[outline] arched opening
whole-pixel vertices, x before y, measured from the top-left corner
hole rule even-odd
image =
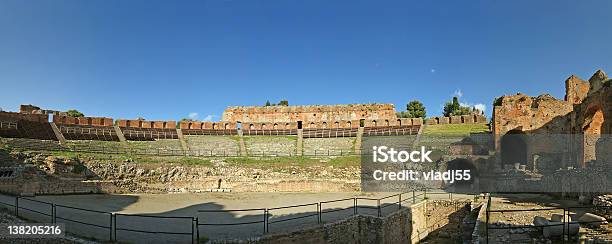
[[[435,124],[440,124],[440,118],[439,117],[435,117]]]
[[[212,124],[212,128],[214,131],[217,127],[216,128],[216,123],[214,123]]]
[[[352,124],[351,121],[347,121],[346,125],[348,129],[349,128],[352,128]]]
[[[325,122],[322,123],[322,128],[327,128],[327,123]]]
[[[528,161],[527,156],[527,148],[526,137],[525,133],[520,130],[516,129],[507,132],[501,139],[501,166],[503,169],[505,165],[512,165],[517,164],[526,165]]]
[[[297,121],[297,125],[298,129],[302,129],[302,121]]]
[[[227,124],[226,122],[224,125],[224,130],[227,130],[229,126],[228,122]]]
[[[285,129],[291,129],[290,125],[291,124],[287,123],[286,122],[284,130]]]
[[[402,123],[401,119],[398,119],[397,121],[397,125],[400,126],[402,125]]]
[[[189,122],[191,123],[188,123],[188,127],[186,128],[191,129],[195,129],[193,127],[193,123]]]
[[[454,191],[459,191],[463,192],[473,190],[478,190],[474,188],[476,186],[475,183],[478,184],[478,180],[479,173],[477,168],[471,160],[463,158],[459,158],[446,162],[446,170],[454,171],[458,173],[461,172],[465,174],[463,175],[469,174],[471,179],[467,180],[456,181],[450,185],[454,187]],[[470,173],[465,173],[467,169]]]
[[[264,122],[261,126],[262,131],[263,130],[267,129],[267,126]]]
[[[316,123],[312,122],[309,124],[309,128],[315,128],[315,124]]]
[[[339,128],[339,126],[340,126],[338,121],[337,121],[335,122],[334,123],[334,128]]]
[[[273,128],[274,130],[278,129],[278,124],[276,123],[273,124]]]
[[[377,121],[375,120],[372,121],[372,126],[375,127],[377,126]]]
[[[390,124],[389,125],[389,120],[385,120],[385,126],[389,126]]]
[[[250,124],[249,127],[250,130],[254,130],[255,128],[254,124]]]
[[[241,122],[239,121],[235,122],[237,123],[236,126],[237,129],[240,130],[241,130]]]
[[[360,119],[359,122],[359,127],[365,127],[365,119]]]
[[[198,125],[199,129],[205,129],[204,124],[205,123],[199,122]]]

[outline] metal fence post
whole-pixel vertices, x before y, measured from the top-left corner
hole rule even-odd
[[[51,211],[52,219],[52,223],[56,223],[56,208],[55,204],[51,204]]]
[[[117,218],[116,215],[113,213],[111,213],[113,220],[113,231],[114,241],[117,241],[118,240],[117,235],[116,228],[117,230],[116,224],[117,226],[116,219]]]
[[[382,215],[381,210],[380,199],[377,199],[377,205],[378,213],[378,217],[381,217]]]
[[[485,207],[486,207],[486,216],[485,227],[486,243],[488,244],[489,242],[489,219],[490,211],[489,213],[490,207],[490,196],[489,198]]]
[[[191,232],[191,236],[192,242],[191,240],[192,244],[196,243],[195,242],[194,238],[195,234],[195,226],[196,228],[195,222],[195,218],[192,218],[192,221],[191,226],[192,224]]]
[[[317,203],[318,219],[318,224],[321,224],[322,220],[322,211],[321,202]]]
[[[113,233],[112,229],[113,231],[112,225],[113,227],[113,214],[111,213],[109,213],[109,241],[113,242]]]
[[[18,218],[19,216],[18,212],[19,206],[19,197],[18,195],[15,199],[15,214]]]
[[[268,210],[266,207],[264,210],[264,234],[268,232],[269,230],[269,228],[268,224],[269,226],[268,215]]]
[[[199,218],[197,217],[195,217],[196,233],[196,240],[198,244],[200,243],[199,225]]]
[[[413,205],[416,201],[415,190],[412,191],[412,195]]]
[[[358,213],[357,208],[357,199],[355,196],[354,201],[354,208],[353,206],[354,210],[354,215],[357,215],[357,211]]]
[[[398,209],[401,209],[402,197],[402,193],[400,193],[399,196],[398,205]]]

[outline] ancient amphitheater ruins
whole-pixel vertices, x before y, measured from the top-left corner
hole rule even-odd
[[[193,242],[229,243],[249,240],[256,243],[415,243],[424,240],[434,243],[461,239],[474,243],[547,243],[563,241],[594,240],[598,243],[612,243],[611,209],[612,169],[612,82],[603,71],[598,71],[586,81],[572,75],[565,82],[566,93],[563,100],[545,94],[533,98],[524,94],[506,95],[494,99],[491,120],[480,114],[422,119],[398,118],[393,104],[364,104],[297,106],[250,106],[228,107],[219,122],[125,120],[102,117],[70,117],[63,113],[23,104],[18,112],[0,112],[0,189],[5,195],[0,195],[0,205],[22,218],[29,211],[54,220],[77,221],[68,226],[79,234],[110,241],[145,242],[129,233],[153,235],[146,242]],[[287,192],[334,193],[345,197],[329,197],[312,202],[297,202],[290,204],[239,209],[181,209],[186,216],[178,216],[174,210],[158,214],[120,212],[126,209],[76,208],[72,210],[104,215],[104,222],[94,222],[78,214],[63,216],[57,209],[70,207],[55,203],[63,194],[180,193],[206,194],[211,192],[220,193]],[[438,182],[431,190],[417,185],[407,192],[362,193],[360,157],[369,153],[361,149],[380,144],[393,145],[397,148],[429,147],[437,153],[436,162],[418,167],[422,170],[471,169],[476,177],[466,185]],[[121,222],[121,218],[142,218],[140,228]],[[224,214],[219,219],[203,217],[210,212]],[[253,215],[240,215],[233,211],[260,211]],[[308,207],[306,212],[292,212],[287,209]],[[458,134],[449,129],[468,128],[466,133]],[[581,204],[581,210],[567,206],[567,202]],[[176,229],[163,231],[159,226],[171,226]],[[162,222],[175,217],[176,223]],[[333,215],[343,210],[349,215]],[[92,231],[79,225],[91,225]]]

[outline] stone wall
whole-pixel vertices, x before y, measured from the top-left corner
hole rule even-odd
[[[0,111],[0,121],[5,121],[16,122],[20,120],[23,120],[35,122],[44,123],[48,122],[48,115],[40,114],[28,114],[12,112],[8,112]]]
[[[140,128],[145,128],[166,129],[176,129],[176,121],[157,121],[135,120],[118,120],[117,122],[119,127]]]
[[[309,122],[338,121],[343,120],[348,121],[364,119],[369,120],[378,120],[382,119],[395,120],[397,119],[394,105],[390,104],[350,104],[346,105],[328,105],[306,106],[246,106],[230,107],[225,110],[222,117],[223,121],[248,123],[255,122],[296,122],[300,121]]]
[[[426,123],[427,125],[448,124],[486,124],[487,120],[485,116],[483,115],[477,114],[473,114],[475,115],[452,116],[448,117],[432,117],[427,119]]]
[[[53,116],[53,122],[58,125],[77,125],[100,126],[113,126],[113,120],[112,118],[100,117],[80,117],[60,116]]]

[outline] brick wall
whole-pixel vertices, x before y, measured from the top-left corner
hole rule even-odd
[[[118,120],[117,122],[119,127],[140,128],[145,128],[166,129],[176,129],[176,121],[157,121],[135,120]]]
[[[483,115],[473,114],[475,115],[449,116],[451,117],[432,117],[427,120],[427,124],[429,125],[446,124],[483,124],[487,123],[487,118]]]
[[[77,125],[100,126],[113,126],[113,120],[112,118],[100,117],[80,117],[60,116],[53,116],[53,122],[58,125]]]

